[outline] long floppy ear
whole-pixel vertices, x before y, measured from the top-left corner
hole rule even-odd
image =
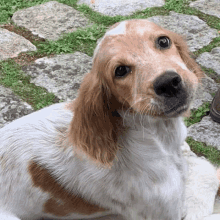
[[[118,135],[121,124],[121,119],[120,115],[116,111],[117,106],[116,105],[117,102],[106,85],[99,79],[97,75],[93,73],[88,73],[84,79],[79,91],[79,95],[75,101],[73,106],[74,110],[74,116],[70,128],[69,137],[70,141],[74,144],[79,153],[82,152],[84,153],[100,165],[111,166],[112,162],[116,155],[118,149],[117,140]]]
[[[196,63],[194,59],[190,57],[191,52],[190,52],[186,43],[181,36],[175,33],[172,33],[171,35],[173,38],[175,45],[176,46],[181,57],[184,62],[188,68],[189,69],[193,72],[195,73],[195,74],[198,78],[200,83],[201,83],[201,79],[205,77],[205,76],[199,65]]]

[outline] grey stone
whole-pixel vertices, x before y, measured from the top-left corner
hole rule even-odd
[[[190,7],[193,7],[207,14],[219,17],[220,19],[220,0],[197,0],[197,1],[190,3]]]
[[[20,10],[14,13],[12,20],[14,22],[19,26],[22,26],[30,30],[34,35],[38,35],[39,37],[44,38],[50,40],[56,40],[61,37],[62,34],[66,33],[70,33],[76,30],[77,28],[90,26],[89,20],[86,18],[79,12],[73,8],[64,4],[59,3],[55,1],[51,1],[44,4],[39,5]]]
[[[34,64],[29,66],[23,67],[23,70],[26,74],[31,76],[31,82],[38,86],[44,87],[50,92],[54,93],[58,98],[69,101],[75,98],[85,73],[89,71],[92,65],[92,58],[80,52],[77,52],[73,54],[58,55],[54,57],[50,58],[45,57],[36,60]]]
[[[29,41],[25,39],[25,38],[7,30],[8,29],[4,29],[0,28],[0,60],[4,60],[10,58],[16,57],[22,52],[32,51],[36,51],[37,50],[35,46]]]
[[[33,110],[31,106],[27,103],[22,101],[20,98],[13,94],[13,93],[11,90],[0,85],[0,128],[8,124],[14,120],[19,118],[25,115],[29,114],[34,111]]]
[[[213,38],[219,36],[217,30],[210,28],[204,21],[200,19],[196,16],[180,14],[171,11],[169,16],[155,16],[147,19],[169,30],[177,33],[183,36],[186,40],[189,47],[190,51],[195,51],[207,45],[211,42]]]
[[[190,109],[192,110],[196,110],[197,109],[205,102],[211,102],[213,98],[211,94],[212,93],[216,93],[220,87],[220,85],[215,82],[214,80],[207,76],[206,77],[202,79],[202,84],[200,85],[199,86],[195,96],[195,98],[192,105]]]
[[[188,137],[192,137],[193,139],[197,141],[207,143],[205,144],[210,145],[217,148],[219,151],[220,149],[220,124],[213,121],[210,116],[204,116],[200,122],[192,125],[188,128]]]
[[[79,0],[77,4],[84,4],[82,3],[89,5],[92,9],[105,15],[111,16],[122,15],[122,16],[129,15],[139,10],[142,10],[151,7],[159,7],[164,5],[166,1],[162,0],[147,0],[149,1],[143,0],[131,0],[127,1],[121,0],[113,0],[109,1],[103,0]]]
[[[211,68],[212,69],[219,75],[220,75],[220,47],[216,47],[211,50],[211,52],[206,52],[201,54],[196,60],[199,64],[207,68]]]

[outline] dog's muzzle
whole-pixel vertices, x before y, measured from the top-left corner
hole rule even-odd
[[[186,90],[183,86],[182,80],[180,76],[176,72],[172,71],[166,71],[165,73],[156,78],[153,84],[154,90],[155,92],[162,102],[164,106],[163,107],[164,114],[168,116],[180,114],[188,109],[189,105],[188,102],[188,98],[189,96]]]

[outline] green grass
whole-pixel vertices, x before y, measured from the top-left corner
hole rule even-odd
[[[220,151],[213,147],[205,144],[205,143],[198,142],[194,140],[190,137],[189,136],[186,140],[186,141],[189,145],[192,151],[198,155],[199,156],[203,156],[207,158],[210,162],[216,165],[220,166]]]
[[[167,0],[165,5],[164,6],[165,9],[171,11],[176,11],[174,12],[180,13],[187,8],[188,4],[191,1],[187,0]]]
[[[205,46],[197,51],[193,53],[196,55],[194,56],[197,56],[205,52],[210,52],[213,48],[218,47],[220,47],[220,37],[217,37],[215,38],[211,41],[209,45]],[[220,25],[220,20],[219,23]]]
[[[3,23],[8,22],[11,16],[12,18],[13,14],[13,13],[20,9],[27,8],[33,6],[37,5],[35,4],[39,4],[50,1],[48,0],[31,0],[33,1],[25,0],[1,0],[0,9],[0,24]]]
[[[0,84],[4,85],[6,87],[10,87],[13,92],[21,97],[25,100],[36,110],[40,109],[44,107],[60,101],[54,94],[50,93],[45,89],[35,85],[35,84],[30,83],[30,76],[25,76],[21,70],[21,67],[19,66],[14,62],[9,60],[10,61],[0,62]]]
[[[220,84],[220,75],[219,75],[213,70],[209,68],[202,67],[202,69],[206,74],[207,75],[211,78],[216,82]]]
[[[210,107],[212,105],[209,103],[202,103],[204,104],[197,109],[198,110],[191,111],[191,116],[188,118],[184,118],[185,125],[188,127],[192,125],[193,124],[200,122],[204,116],[208,115],[206,114],[210,111]]]
[[[37,46],[38,50],[37,52],[29,53],[34,55],[37,54],[45,53],[48,55],[53,53],[55,54],[72,53],[76,51],[80,51],[92,56],[94,50],[96,46],[96,40],[103,36],[106,31],[106,27],[102,25],[100,25],[94,24],[93,26],[86,29],[79,29],[73,33],[67,34],[64,35],[63,38],[56,41],[49,41],[45,43],[40,42],[35,44]]]

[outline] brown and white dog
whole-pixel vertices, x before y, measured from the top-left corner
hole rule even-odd
[[[63,219],[89,219],[110,214],[118,214],[127,220],[186,220],[207,219],[214,219],[220,215],[212,215],[215,196],[219,186],[215,168],[205,160],[189,154],[184,160],[182,152],[190,152],[188,145],[184,141],[187,135],[187,130],[181,118],[188,113],[195,93],[203,74],[193,59],[190,58],[186,44],[181,37],[146,20],[130,20],[115,24],[105,35],[95,50],[91,72],[87,74],[80,88],[78,97],[72,102],[55,104],[14,121],[0,130],[0,220],[8,220]],[[189,166],[189,175],[187,178],[187,161]]]

